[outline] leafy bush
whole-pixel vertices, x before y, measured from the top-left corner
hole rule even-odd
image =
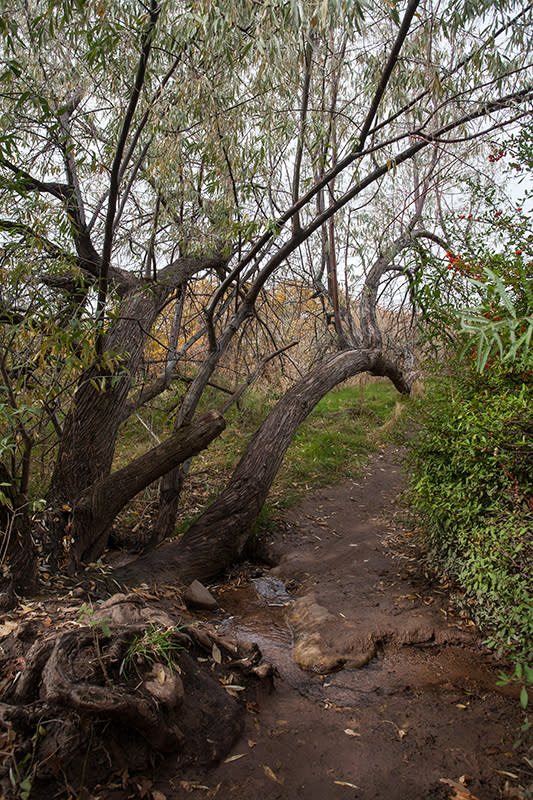
[[[427,543],[429,556],[436,565],[455,577],[461,586],[471,614],[489,634],[488,644],[527,661],[533,660],[533,428],[533,389],[528,371],[533,359],[531,353],[517,361],[495,359],[480,373],[476,369],[477,353],[470,340],[469,349],[459,349],[446,367],[429,381],[427,394],[418,404],[416,412],[417,428],[410,444],[411,485],[410,502],[416,512]]]
[[[497,190],[473,184],[469,201],[476,213],[449,216],[448,251],[444,257],[425,252],[425,277],[418,288],[425,344],[432,355],[433,371],[427,382],[426,396],[418,403],[416,432],[409,442],[412,473],[410,499],[434,565],[454,576],[462,588],[469,612],[487,633],[489,644],[513,658],[521,675],[530,675],[533,662],[533,356],[533,231],[531,215],[523,207],[530,204],[531,194],[526,187],[524,200],[515,205]],[[489,161],[507,163],[502,174],[533,173],[533,128],[524,126],[518,134],[489,155]]]

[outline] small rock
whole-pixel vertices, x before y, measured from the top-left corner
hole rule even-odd
[[[146,605],[146,601],[139,595],[135,593],[124,594],[117,593],[98,606],[95,610],[92,619],[96,621],[103,619],[110,625],[152,624],[167,628],[175,627],[175,623],[170,616],[163,611]]]
[[[184,592],[184,599],[188,607],[201,608],[212,610],[218,609],[218,604],[216,600],[203,584],[197,580],[194,580]]]

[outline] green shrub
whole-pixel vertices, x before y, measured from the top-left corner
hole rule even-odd
[[[522,368],[514,369],[512,364],[497,364],[480,374],[464,357],[458,356],[452,364],[451,374],[436,376],[430,381],[426,395],[418,404],[416,411],[416,431],[410,442],[409,459],[411,470],[410,503],[416,514],[428,548],[428,556],[437,567],[454,576],[461,586],[471,615],[488,632],[490,645],[527,661],[533,660],[533,422],[533,388]]]

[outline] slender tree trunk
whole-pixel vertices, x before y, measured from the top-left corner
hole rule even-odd
[[[167,543],[116,572],[115,577],[126,582],[140,579],[154,581],[209,579],[227,568],[241,553],[290,444],[299,426],[323,396],[338,384],[350,377],[366,371],[382,375],[392,370],[391,378],[400,390],[407,392],[408,386],[399,370],[384,360],[377,351],[365,350],[349,350],[336,355],[317,367],[293,386],[275,406],[249,444],[223,493],[182,536],[178,541]]]
[[[16,602],[15,593],[29,594],[37,588],[37,563],[35,549],[31,535],[31,530],[26,498],[18,491],[10,474],[5,465],[0,462],[0,481],[3,493],[10,506],[5,503],[0,503],[0,611],[4,611],[14,606]]]

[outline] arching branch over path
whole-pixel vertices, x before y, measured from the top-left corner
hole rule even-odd
[[[401,392],[407,393],[410,389],[408,376],[404,376],[399,368],[380,355],[379,351],[365,350],[350,350],[335,355],[315,368],[291,388],[275,406],[252,439],[222,494],[178,541],[168,543],[138,559],[135,563],[116,571],[115,576],[118,580],[127,582],[141,577],[154,583],[176,580],[208,579],[221,572],[239,557],[289,446],[299,426],[322,398],[339,383],[363,372],[389,377]]]

